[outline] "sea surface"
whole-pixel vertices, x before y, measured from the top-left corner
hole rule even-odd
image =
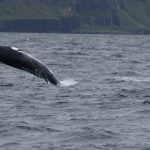
[[[54,86],[45,82],[45,81],[26,72],[18,70],[0,63],[0,150],[150,150],[150,36],[146,35],[120,35],[68,34],[46,34],[0,33],[0,45],[17,47],[37,58],[51,69],[59,80],[65,85],[63,86]]]

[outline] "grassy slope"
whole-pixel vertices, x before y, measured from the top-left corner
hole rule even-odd
[[[132,7],[128,6],[128,10],[124,11],[122,9],[121,13],[125,21],[124,22],[123,28],[126,30],[130,31],[135,30],[140,30],[145,29],[149,30],[150,28],[150,3],[146,4],[141,1],[137,1]]]
[[[55,5],[51,6],[44,3],[40,0],[32,0],[32,2],[28,2],[21,0],[2,0],[4,1],[0,1],[0,18],[1,20],[6,19],[6,20],[19,19],[33,19],[54,18],[63,14],[64,9],[59,7],[60,6]]]

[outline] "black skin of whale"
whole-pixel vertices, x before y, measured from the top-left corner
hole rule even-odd
[[[14,67],[18,69],[23,70],[41,78],[45,79],[46,82],[49,82],[53,84],[53,85],[57,85],[60,84],[56,77],[54,75],[52,71],[42,63],[38,60],[30,55],[22,51],[12,47],[2,46],[0,46],[0,62],[1,62],[7,65]]]

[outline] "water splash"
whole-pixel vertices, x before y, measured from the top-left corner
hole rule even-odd
[[[66,79],[61,81],[60,82],[60,86],[66,87],[76,85],[78,82],[73,79]]]

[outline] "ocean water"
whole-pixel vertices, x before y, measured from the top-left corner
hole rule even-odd
[[[25,72],[13,68],[0,63],[0,150],[146,150],[150,149],[150,36],[138,35],[122,35],[66,34],[33,34],[11,33],[0,33],[0,45],[4,45],[17,47],[32,55],[44,63],[54,72],[56,76],[64,85],[59,87],[48,84],[43,80]]]

